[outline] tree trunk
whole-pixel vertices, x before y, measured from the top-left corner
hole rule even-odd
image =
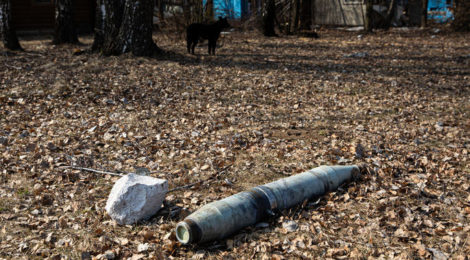
[[[158,17],[160,21],[160,23],[164,21],[164,5],[163,0],[157,0],[158,14],[159,17]]]
[[[268,37],[277,36],[274,29],[275,25],[275,1],[273,0],[266,0],[264,5],[263,16],[263,34]]]
[[[312,28],[310,29],[313,29],[313,27],[315,24],[315,12],[316,4],[316,0],[311,0],[311,7],[310,11],[311,15],[311,26]]]
[[[53,44],[57,44],[70,43],[74,44],[79,43],[77,33],[73,19],[73,4],[72,0],[56,0],[55,9],[56,7],[55,14],[55,31],[54,35]]]
[[[291,25],[290,32],[295,34],[298,30],[299,26],[299,22],[300,4],[300,0],[292,0],[292,14],[290,24]]]
[[[121,53],[131,52],[136,56],[150,56],[159,52],[159,49],[152,39],[153,21],[154,0],[127,0],[124,9],[124,19],[119,32],[118,39],[120,42],[122,48]]]
[[[93,52],[98,51],[102,48],[104,42],[104,38],[105,16],[105,9],[104,0],[96,0],[95,20],[94,35],[94,41],[92,46],[91,49]]]
[[[4,44],[5,48],[12,50],[23,50],[19,42],[15,31],[12,27],[11,11],[10,4],[10,0],[0,0],[0,36]]]
[[[364,30],[369,33],[372,32],[374,24],[373,17],[373,4],[372,0],[366,0],[366,13],[364,22],[365,22],[364,26]]]
[[[457,31],[470,31],[470,2],[467,0],[456,0],[455,3],[455,12],[454,16],[455,18],[453,22],[452,23],[452,27]]]
[[[389,6],[387,10],[387,13],[385,19],[384,29],[388,30],[391,26],[392,20],[394,16],[396,8],[397,1],[395,0],[391,0]]]
[[[422,0],[422,10],[421,23],[421,27],[426,27],[427,23],[427,19],[428,5],[428,0]]]
[[[312,19],[311,14],[312,6],[311,8],[312,2],[313,1],[302,0],[301,3],[300,7],[299,20],[299,30],[308,30],[310,29],[312,24],[311,19]]]
[[[102,0],[102,7],[104,18],[104,24],[103,43],[99,50],[105,55],[117,55],[121,54],[120,49],[118,38],[120,28],[122,23],[125,0]]]
[[[207,21],[213,21],[214,19],[214,5],[213,0],[207,0],[206,3],[205,7],[204,20]]]
[[[154,0],[97,0],[100,5],[97,11],[97,21],[103,21],[102,26],[98,22],[95,31],[95,41],[91,50],[100,51],[105,55],[119,55],[124,53],[131,52],[136,56],[151,56],[161,51],[153,41],[152,34]]]

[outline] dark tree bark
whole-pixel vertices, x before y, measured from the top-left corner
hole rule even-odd
[[[92,51],[101,52],[106,55],[120,54],[118,53],[112,53],[111,50],[114,50],[117,43],[117,39],[122,21],[122,17],[124,9],[124,0],[97,0],[97,6],[95,20],[94,37],[94,41],[92,47]]]
[[[311,15],[313,7],[312,8],[313,1],[302,0],[301,3],[300,7],[299,22],[299,30],[310,30],[313,23],[312,20],[312,15]]]
[[[97,21],[103,21],[102,25],[95,26],[95,39],[92,50],[101,52],[105,55],[119,55],[125,53],[130,52],[137,56],[151,56],[160,52],[160,50],[154,42],[152,38],[152,32],[154,0],[99,0],[100,5],[97,11]]]
[[[365,19],[364,30],[369,33],[372,32],[374,24],[373,17],[373,1],[371,0],[366,0],[366,12]]]
[[[10,0],[0,0],[0,36],[4,44],[5,48],[12,50],[23,50],[19,42],[15,31],[12,27],[11,10]]]
[[[163,0],[157,0],[158,16],[158,17],[161,23],[162,22],[164,21],[164,10],[165,6],[164,5]]]
[[[275,18],[276,20],[275,13],[275,1],[273,0],[266,0],[264,4],[263,17],[263,23],[262,27],[264,35],[269,37],[276,36],[277,36],[275,32]]]
[[[300,0],[292,0],[292,12],[290,24],[291,25],[290,32],[295,34],[298,30],[299,26],[300,8]]]
[[[122,53],[131,52],[136,56],[150,56],[159,52],[160,50],[152,39],[154,0],[127,0],[124,9],[124,13],[123,15],[124,19],[119,32],[118,39],[121,49],[116,50]]]
[[[73,0],[56,0],[55,7],[56,8],[55,13],[55,30],[54,35],[53,44],[57,44],[70,43],[75,44],[79,42],[78,40],[77,31],[73,19]]]
[[[118,37],[120,29],[123,19],[124,8],[126,0],[102,0],[102,11],[104,18],[103,45],[98,49],[105,55],[118,55],[122,53],[120,50],[121,49],[120,44]]]
[[[470,1],[466,0],[456,0],[455,2],[455,6],[454,21],[452,22],[452,26],[454,30],[459,31],[470,31]]]
[[[387,10],[386,16],[385,18],[384,29],[388,30],[391,26],[392,21],[395,14],[396,7],[397,5],[397,1],[395,0],[391,0],[389,4],[389,6]]]
[[[207,0],[206,4],[204,8],[205,9],[204,18],[205,21],[213,21],[214,19],[214,5],[213,0]]]
[[[311,0],[311,7],[310,11],[311,15],[311,24],[312,26],[315,25],[315,10],[316,2],[315,0]]]
[[[422,0],[422,10],[421,23],[421,27],[426,27],[427,23],[428,4],[428,0]]]
[[[104,43],[104,36],[105,18],[105,14],[104,16],[105,9],[104,0],[96,0],[95,20],[94,35],[94,40],[91,49],[93,52],[98,51],[101,49]]]

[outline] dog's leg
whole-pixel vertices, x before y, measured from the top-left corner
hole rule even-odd
[[[213,38],[210,42],[210,49],[209,53],[210,52],[209,54],[215,55],[216,43],[216,39],[214,40]]]
[[[192,53],[194,56],[195,52],[195,48],[198,42],[197,38],[196,41],[195,39],[192,43]]]

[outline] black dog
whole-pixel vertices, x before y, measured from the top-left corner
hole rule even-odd
[[[215,55],[216,43],[219,37],[222,30],[231,27],[226,18],[219,17],[218,21],[211,24],[194,23],[188,26],[187,31],[187,47],[188,53],[194,54],[194,50],[200,38],[207,39],[208,41],[208,51],[209,55],[211,54]]]

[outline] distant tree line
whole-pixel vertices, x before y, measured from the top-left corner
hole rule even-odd
[[[153,19],[155,14],[162,21],[164,20],[163,5],[164,0],[96,0],[95,36],[92,50],[107,55],[117,55],[128,52],[138,56],[148,56],[156,54],[161,51],[152,39]],[[278,31],[285,34],[295,34],[305,30],[311,29],[313,18],[314,1],[304,0],[250,0],[254,9],[260,7],[251,14],[259,18],[261,31],[266,36],[276,36]],[[59,44],[68,43],[75,44],[79,42],[73,18],[73,0],[55,0],[55,26],[53,44]],[[12,50],[22,50],[15,31],[12,27],[11,6],[11,0],[0,0],[0,36],[5,48]],[[207,0],[204,7],[202,0],[188,0],[183,2],[182,8],[185,19],[184,27],[190,22],[200,22],[214,16],[213,9],[214,0]],[[470,0],[455,0],[453,28],[459,31],[470,31]],[[377,0],[365,0],[366,7],[365,22],[364,26],[366,31],[370,31],[378,25],[373,16],[373,5]],[[398,0],[389,0],[385,19],[381,22],[384,29],[390,27],[392,16]],[[427,22],[426,14],[428,0],[415,0],[421,1],[423,10],[422,19],[422,26]],[[158,13],[154,14],[155,4],[158,8]],[[303,14],[311,12],[308,17]]]

